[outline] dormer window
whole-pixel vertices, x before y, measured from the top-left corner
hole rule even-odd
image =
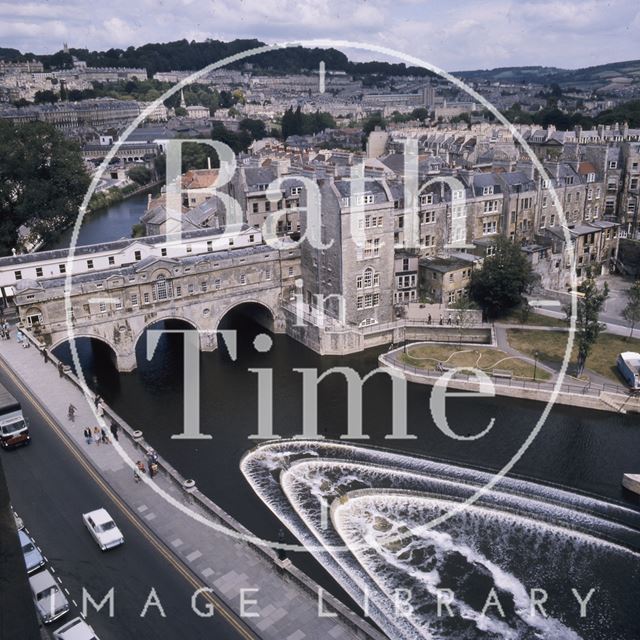
[[[452,199],[455,200],[462,200],[464,196],[464,190],[453,190],[452,193]]]
[[[494,187],[492,186],[487,186],[483,187],[483,192],[482,192],[484,196],[488,195],[492,195],[494,192]]]
[[[550,181],[547,179],[543,179],[542,182],[542,188],[544,189],[548,189],[550,185]]]
[[[613,160],[612,160],[610,162],[609,160],[608,168],[611,169],[617,169],[617,161]]]
[[[371,204],[375,203],[374,202],[374,198],[373,194],[365,194],[356,197],[356,201],[358,205]]]
[[[422,194],[420,198],[420,204],[423,205],[429,205],[433,204],[433,194]]]
[[[300,186],[294,186],[296,187],[292,187],[290,192],[292,196],[293,195],[298,195],[301,193],[302,189],[302,187]]]
[[[588,183],[592,183],[595,182],[595,173],[590,173],[588,174],[587,175],[587,181]]]

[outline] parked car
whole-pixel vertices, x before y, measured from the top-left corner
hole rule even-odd
[[[34,598],[37,611],[44,623],[48,624],[59,618],[67,613],[69,609],[69,604],[60,587],[53,577],[49,570],[44,570],[35,574],[29,578],[30,587]]]
[[[22,551],[24,557],[27,573],[30,574],[34,572],[45,564],[45,560],[33,541],[27,533],[21,528],[18,533]]]
[[[84,620],[80,617],[77,617],[68,622],[56,630],[53,634],[54,640],[99,640],[96,635],[92,627]]]
[[[103,551],[120,545],[124,543],[124,538],[122,534],[111,517],[105,509],[101,508],[84,514],[82,516],[86,526],[100,547]]]

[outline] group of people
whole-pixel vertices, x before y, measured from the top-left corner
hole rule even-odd
[[[152,448],[147,451],[147,461],[150,477],[154,477],[158,472],[158,454]],[[136,483],[141,481],[140,473],[146,473],[146,468],[144,462],[139,459],[136,463],[136,467],[134,470],[134,479]]]
[[[452,324],[452,316],[448,314],[446,321],[447,326]],[[439,320],[439,325],[444,325],[445,323],[443,315],[441,313]],[[455,319],[456,325],[460,325],[461,321],[460,314]],[[427,322],[430,326],[432,323],[432,317],[430,313],[427,318]]]
[[[105,444],[110,444],[111,441],[105,428],[100,428],[96,425],[93,430],[89,427],[84,428],[84,435],[86,443],[89,444],[94,443],[98,445],[102,443]]]
[[[10,329],[8,324],[5,319],[5,321],[0,322],[0,338],[7,340],[11,339],[10,338]]]

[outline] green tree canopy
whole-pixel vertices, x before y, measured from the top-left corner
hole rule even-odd
[[[525,255],[515,243],[500,236],[496,242],[494,255],[485,259],[482,268],[473,271],[471,280],[470,291],[472,299],[483,309],[489,318],[495,318],[503,315],[521,303],[523,295],[531,285],[533,277],[530,265]]]
[[[78,208],[88,187],[89,179],[84,169],[79,146],[66,138],[51,125],[39,122],[16,125],[4,120],[0,122],[0,230],[0,253],[7,256],[18,243],[17,230],[21,225],[26,224],[45,241],[54,235],[56,231],[70,223],[78,214]]]
[[[627,292],[627,303],[622,312],[623,318],[630,323],[630,332],[629,337],[632,337],[634,329],[637,323],[640,322],[640,280],[636,280]]]
[[[576,375],[580,376],[584,370],[587,359],[604,326],[599,321],[599,315],[608,296],[609,290],[606,281],[602,290],[598,289],[595,279],[590,274],[577,288],[578,295],[576,323],[576,344],[578,349],[576,371]],[[571,315],[571,309],[568,305],[565,310],[568,320]]]

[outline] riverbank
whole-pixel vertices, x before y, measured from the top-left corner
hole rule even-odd
[[[570,382],[561,382],[554,402],[562,405],[620,413],[640,413],[640,396],[633,396],[619,385],[587,382],[571,379]],[[495,395],[544,402],[550,402],[558,380],[539,381],[502,374],[493,374],[486,372],[493,385]],[[409,381],[433,387],[443,376],[443,370],[429,369],[413,366],[403,361],[404,346],[380,355],[378,359],[380,365],[399,372]],[[447,382],[447,388],[477,393],[480,391],[480,383],[474,375],[457,371],[453,373]],[[427,345],[434,343],[423,343]]]
[[[164,180],[160,180],[144,185],[139,185],[132,183],[121,188],[117,187],[112,187],[106,190],[93,193],[86,213],[95,213],[121,202],[134,196],[149,192],[163,184]]]

